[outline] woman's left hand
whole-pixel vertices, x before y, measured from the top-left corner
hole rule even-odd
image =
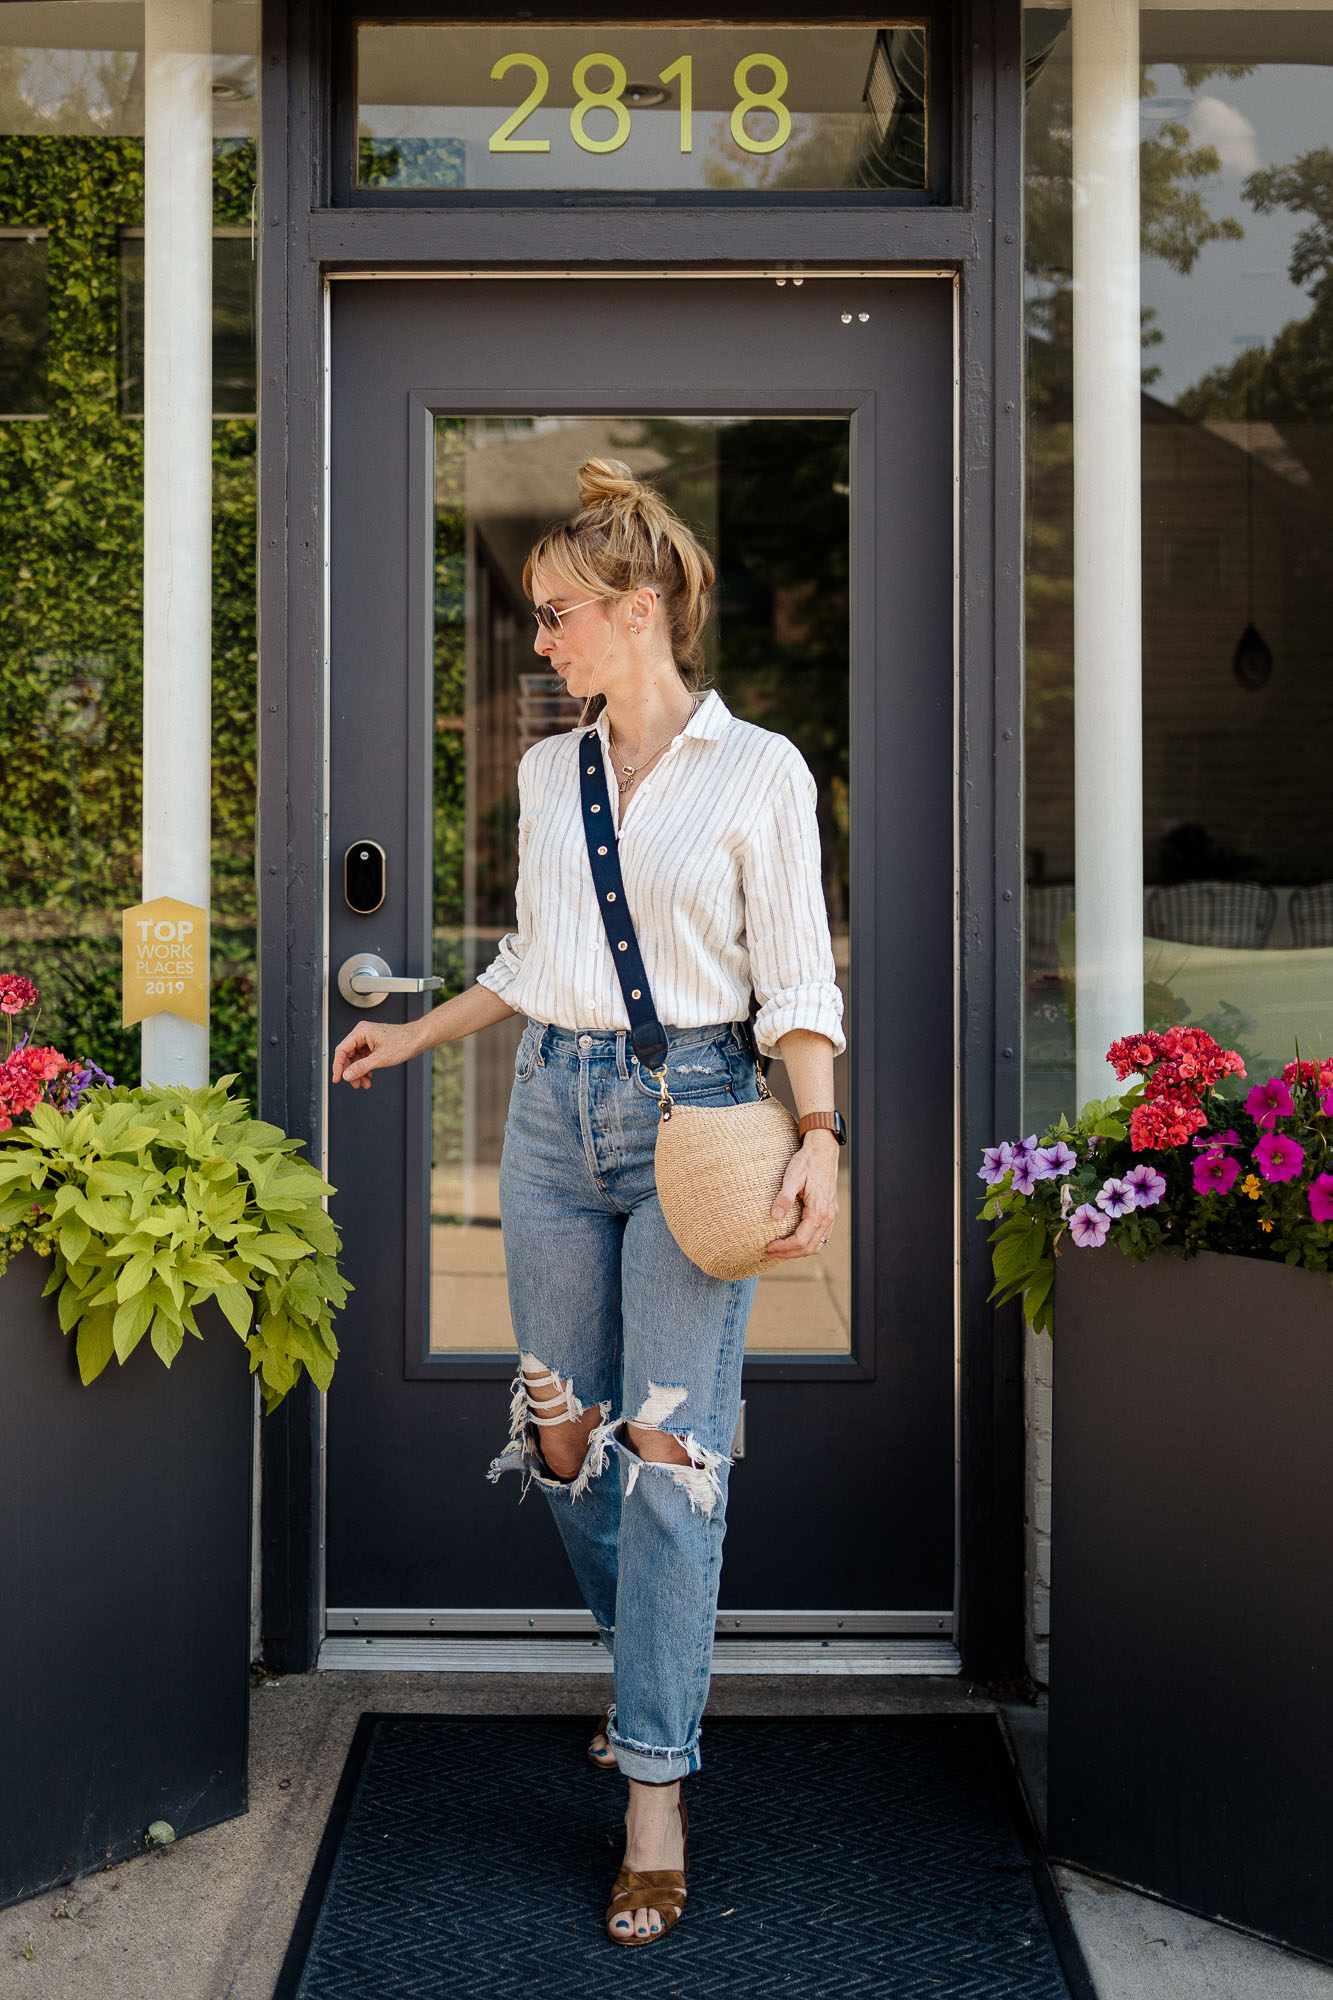
[[[800,1223],[792,1234],[769,1245],[768,1255],[773,1258],[792,1258],[819,1254],[829,1239],[838,1211],[837,1186],[840,1149],[834,1134],[820,1127],[808,1134],[789,1164],[771,1213],[777,1222],[784,1220],[796,1198],[802,1199],[803,1211]]]

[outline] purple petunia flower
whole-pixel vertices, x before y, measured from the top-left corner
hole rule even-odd
[[[1205,1196],[1214,1193],[1227,1194],[1233,1186],[1239,1174],[1239,1163],[1227,1155],[1216,1151],[1202,1155],[1193,1165],[1193,1178],[1195,1192]]]
[[[1290,1115],[1294,1108],[1291,1092],[1282,1078],[1275,1076],[1251,1088],[1246,1098],[1246,1109],[1262,1131],[1270,1132],[1274,1130],[1277,1117]]]
[[[1118,1219],[1125,1214],[1133,1211],[1136,1206],[1135,1192],[1126,1180],[1118,1178],[1108,1178],[1095,1197],[1096,1206],[1112,1219]]]
[[[1035,1133],[1026,1138],[1015,1142],[1012,1150],[1014,1158],[1034,1155],[1039,1149],[1039,1141]]]
[[[1313,1219],[1317,1222],[1325,1223],[1333,1221],[1333,1174],[1325,1173],[1315,1178],[1308,1191],[1308,1200]]]
[[[1125,1177],[1125,1182],[1134,1192],[1135,1205],[1141,1209],[1151,1207],[1160,1201],[1166,1191],[1166,1179],[1154,1168],[1146,1162],[1135,1166]]]
[[[1270,1182],[1286,1182],[1298,1176],[1306,1162],[1303,1150],[1295,1140],[1270,1131],[1254,1148],[1251,1156],[1256,1162],[1263,1177]]]
[[[1110,1218],[1089,1203],[1085,1203],[1073,1211],[1070,1220],[1070,1233],[1077,1247],[1102,1247],[1110,1228]]]
[[[1070,1172],[1077,1164],[1077,1154],[1062,1140],[1039,1149],[1035,1157],[1043,1167],[1042,1178],[1057,1178]]]
[[[1034,1190],[1036,1183],[1045,1177],[1039,1165],[1035,1155],[1024,1154],[1016,1157],[1012,1169],[1012,1187],[1014,1192],[1024,1196],[1030,1195]]]
[[[983,1154],[983,1166],[978,1171],[978,1176],[987,1182],[988,1186],[995,1186],[1002,1180],[1012,1165],[1014,1155],[1012,1146],[1006,1141],[996,1146],[985,1148]]]

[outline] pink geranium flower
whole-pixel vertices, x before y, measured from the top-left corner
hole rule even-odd
[[[1262,1131],[1273,1132],[1277,1117],[1291,1115],[1294,1109],[1291,1091],[1281,1077],[1275,1076],[1251,1088],[1246,1097],[1246,1109]]]
[[[1222,1153],[1208,1153],[1195,1160],[1193,1167],[1193,1179],[1195,1191],[1204,1196],[1215,1193],[1224,1194],[1229,1192],[1239,1174],[1239,1163],[1232,1158]]]
[[[32,982],[18,975],[10,974],[0,974],[0,1012],[11,1015],[27,1011],[36,1005],[38,998],[38,990]]]
[[[1333,1222],[1333,1174],[1326,1173],[1318,1176],[1312,1183],[1308,1191],[1309,1206],[1314,1220],[1322,1223]]]
[[[1270,1132],[1253,1149],[1252,1156],[1264,1178],[1270,1182],[1286,1182],[1298,1176],[1305,1163],[1305,1155],[1299,1144],[1286,1136]]]

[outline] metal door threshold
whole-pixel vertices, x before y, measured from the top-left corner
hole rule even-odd
[[[319,1670],[509,1674],[610,1674],[612,1661],[598,1639],[508,1638],[353,1637],[330,1636],[321,1645],[317,1663]],[[877,1675],[958,1676],[962,1670],[958,1651],[948,1639],[722,1640],[714,1645],[712,1671],[716,1675]]]

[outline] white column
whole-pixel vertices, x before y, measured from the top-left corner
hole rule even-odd
[[[1120,1088],[1104,1055],[1112,1040],[1142,1028],[1142,854],[1139,173],[1139,0],[1073,0],[1073,213],[1075,808],[1077,966],[1077,1090],[1079,1104]]]
[[[211,460],[211,384],[212,140],[210,0],[145,0],[145,379],[143,751],[143,900],[168,895],[208,908],[210,902]],[[208,1030],[164,1013],[142,1024],[142,1069],[144,1081],[200,1085],[208,1080]]]

